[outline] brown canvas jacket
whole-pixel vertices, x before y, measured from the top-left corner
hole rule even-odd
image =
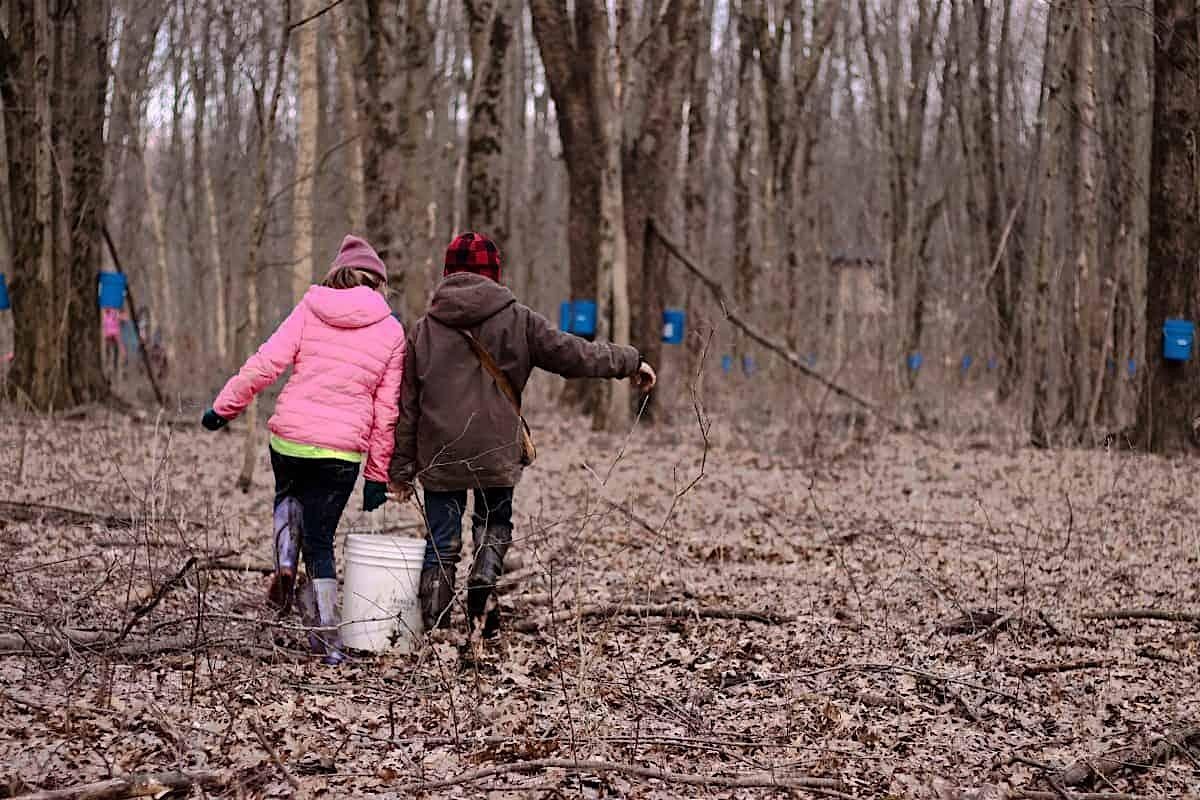
[[[468,330],[490,352],[520,398],[534,367],[568,377],[624,378],[636,374],[640,356],[634,347],[589,341],[557,330],[546,318],[517,301],[509,289],[486,278],[465,272],[444,278],[435,291],[427,313],[409,329],[399,416],[395,429],[395,449],[388,475],[393,484],[419,480],[425,489],[440,491],[515,486],[521,477],[518,414],[470,349],[468,342],[455,328]]]

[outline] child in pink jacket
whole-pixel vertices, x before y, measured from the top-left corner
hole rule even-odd
[[[278,399],[274,415],[269,419],[271,461],[276,482],[274,516],[276,569],[268,599],[283,611],[289,610],[296,583],[297,556],[302,549],[308,579],[297,593],[305,624],[314,630],[309,636],[311,649],[329,665],[342,662],[333,535],[365,458],[364,510],[371,511],[386,502],[387,470],[392,453],[406,343],[404,332],[385,300],[386,266],[366,241],[347,235],[322,285],[311,287],[294,311],[224,387],[201,421],[208,430],[217,430],[242,413],[254,397],[291,366],[294,370]]]

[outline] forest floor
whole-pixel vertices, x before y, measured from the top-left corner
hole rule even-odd
[[[242,437],[100,413],[74,420],[31,418],[8,411],[0,426],[0,797],[97,781],[126,773],[186,771],[209,782],[193,796],[596,798],[824,796],[861,798],[1200,797],[1200,717],[1200,504],[1193,462],[1098,450],[1025,450],[982,435],[933,438],[885,432],[828,440],[814,453],[792,445],[799,432],[781,425],[746,435],[718,416],[706,438],[694,420],[623,436],[593,435],[579,419],[541,413],[536,426],[541,458],[518,489],[514,572],[525,577],[504,593],[507,630],[479,653],[459,634],[424,642],[414,654],[364,657],[332,670],[305,657],[295,619],[279,621],[264,606],[272,477],[263,452],[250,494],[233,490]],[[1172,620],[1093,618],[1117,608],[1153,608],[1191,614]],[[342,532],[370,527],[356,491]],[[387,526],[420,522],[415,507],[390,507]]]

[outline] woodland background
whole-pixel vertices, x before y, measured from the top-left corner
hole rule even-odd
[[[217,0],[106,1],[7,3],[3,58],[6,185],[0,188],[0,239],[17,316],[13,383],[35,408],[64,408],[99,398],[108,388],[95,366],[94,273],[119,258],[169,366],[162,380],[173,404],[200,403],[281,318],[328,262],[345,231],[364,231],[390,264],[394,305],[403,319],[415,319],[439,274],[441,248],[460,229],[482,229],[501,243],[508,281],[522,298],[554,318],[563,299],[596,299],[600,337],[632,342],[668,371],[656,405],[689,404],[686,376],[729,357],[771,377],[765,409],[784,408],[796,371],[726,321],[721,306],[668,252],[665,235],[723,285],[727,303],[786,352],[887,405],[928,422],[920,388],[958,395],[969,378],[1040,443],[1097,441],[1136,422],[1139,396],[1161,408],[1141,415],[1138,442],[1161,450],[1188,446],[1195,366],[1165,368],[1158,354],[1164,317],[1195,318],[1196,180],[1189,149],[1198,89],[1194,2],[1122,3],[959,0],[696,0],[589,2],[490,0],[240,3]],[[562,395],[606,429],[626,423],[633,404],[619,389],[582,385]],[[662,346],[659,334],[663,307],[683,307],[689,314],[685,347]]]
[[[1162,359],[1164,319],[1197,320],[1200,224],[1200,11],[1195,0],[596,0],[361,0],[243,3],[226,0],[0,0],[0,260],[13,301],[0,323],[14,354],[0,380],[0,797],[130,797],[134,775],[197,797],[913,797],[928,800],[1200,798],[1200,591],[1192,458],[1199,362]],[[542,454],[519,488],[501,639],[480,651],[460,631],[325,671],[305,653],[302,627],[265,610],[271,483],[259,414],[210,435],[195,423],[219,386],[324,270],[344,232],[364,232],[389,263],[392,305],[405,322],[419,315],[451,235],[481,229],[501,243],[507,284],[551,319],[568,298],[597,300],[600,337],[635,343],[662,372],[652,398],[628,397],[626,384],[533,382],[525,399]],[[135,360],[109,373],[101,367],[96,274],[122,266],[154,356],[151,383]],[[339,532],[422,532],[412,505],[361,514],[356,496]],[[687,310],[684,345],[660,342],[665,307]]]

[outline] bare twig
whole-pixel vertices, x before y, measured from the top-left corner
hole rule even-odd
[[[834,393],[866,409],[885,422],[902,431],[915,434],[924,442],[940,449],[940,444],[914,431],[908,426],[884,412],[877,404],[834,382],[810,367],[784,345],[768,336],[742,317],[730,303],[723,286],[709,275],[652,219],[647,222],[654,234],[677,260],[708,289],[720,306],[725,317],[751,339],[780,356],[790,366],[821,384]]]
[[[321,9],[310,15],[294,22],[290,23],[287,27],[287,33],[290,33],[296,29],[303,26],[308,23],[317,19],[338,6],[342,4],[346,0],[334,0]]]
[[[259,742],[269,755],[287,781],[294,789],[299,790],[302,788],[300,781],[296,778],[283,762],[278,753],[274,747],[267,738],[257,720],[250,718],[249,723]]]

